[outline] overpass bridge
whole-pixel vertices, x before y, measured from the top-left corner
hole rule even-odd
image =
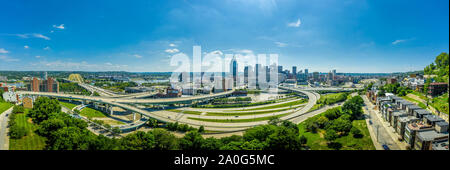
[[[66,81],[76,83],[81,87],[91,92],[92,93],[96,92],[100,94],[100,96],[104,96],[116,98],[143,98],[153,96],[157,94],[157,92],[146,92],[127,94],[118,94],[112,91],[95,86],[87,84],[80,82],[72,81],[67,79],[63,79]]]
[[[43,92],[21,91],[17,91],[16,94],[30,95],[43,96],[61,98],[75,99],[92,101],[96,102],[105,103],[111,103],[134,104],[174,104],[181,103],[185,104],[187,103],[191,103],[195,101],[203,101],[212,99],[217,98],[230,96],[235,90],[231,90],[229,91],[206,95],[201,95],[189,97],[168,98],[150,99],[140,99],[122,98],[118,98],[102,96],[90,96],[76,95],[59,93]]]
[[[170,116],[161,112],[157,112],[145,110],[133,105],[134,104],[158,104],[191,103],[197,101],[201,101],[210,100],[216,98],[229,96],[234,90],[226,92],[208,95],[197,96],[165,99],[134,99],[116,98],[101,96],[88,96],[74,95],[55,93],[38,92],[18,91],[17,94],[32,95],[54,97],[60,98],[75,99],[86,101],[91,101],[95,103],[99,103],[105,105],[104,109],[108,112],[109,110],[113,115],[113,107],[119,107],[135,114],[140,114],[143,116],[152,118],[162,122],[177,122],[190,125],[190,126],[197,127],[204,126],[208,130],[228,132],[232,132],[241,131],[259,125],[267,124],[268,121],[262,121],[239,123],[229,123],[207,122],[188,119],[177,119],[176,117]],[[281,89],[305,94],[309,98],[308,102],[305,106],[291,114],[282,117],[279,119],[292,121],[297,118],[307,115],[309,111],[320,97],[320,95],[312,91],[306,91],[296,88],[278,87]],[[199,117],[203,117],[200,114]],[[128,126],[123,128],[129,128]]]

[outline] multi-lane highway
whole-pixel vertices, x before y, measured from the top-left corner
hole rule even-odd
[[[151,117],[163,122],[177,122],[190,125],[195,127],[204,126],[206,130],[219,131],[225,131],[230,132],[244,130],[258,125],[267,124],[268,120],[260,121],[237,123],[230,123],[210,122],[188,119],[193,115],[188,115],[166,111],[149,111],[130,105],[131,104],[156,104],[179,103],[183,103],[204,100],[210,98],[229,96],[234,90],[226,92],[199,96],[174,98],[160,99],[141,99],[119,98],[100,96],[89,96],[75,95],[56,93],[37,92],[19,91],[16,93],[20,94],[46,96],[53,97],[87,100],[97,102],[109,104],[115,106],[141,114],[147,117]],[[291,110],[283,112],[264,115],[252,116],[239,116],[241,117],[230,116],[214,117],[218,119],[242,119],[255,118],[263,116],[277,115],[290,112],[292,113],[282,117],[279,119],[292,121],[297,124],[299,120],[303,120],[299,117],[303,117],[309,115],[308,111],[313,107],[316,102],[321,96],[317,93],[294,88],[279,87],[280,89],[292,91],[299,93],[302,93],[308,96],[308,103],[304,104],[304,107],[295,110]],[[205,116],[199,115],[193,117],[202,118],[209,118]]]
[[[123,98],[119,98],[100,96],[90,96],[76,95],[59,93],[41,92],[21,91],[17,91],[16,94],[31,95],[43,96],[54,97],[85,100],[93,101],[103,103],[110,103],[108,104],[114,103],[137,104],[161,104],[180,103],[184,103],[194,101],[199,101],[211,98],[215,98],[220,97],[231,95],[235,90],[231,90],[229,91],[206,95],[201,95],[189,97],[168,98],[152,99],[137,99]]]

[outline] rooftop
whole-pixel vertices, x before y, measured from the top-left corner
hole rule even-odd
[[[416,105],[408,105],[407,107],[410,109],[414,110],[417,109],[422,109],[422,108]]]
[[[422,141],[432,141],[436,139],[437,138],[439,138],[448,137],[448,133],[439,133],[433,130],[428,130],[430,131],[426,131],[418,132],[417,135]]]
[[[406,122],[415,121],[419,120],[419,119],[413,116],[409,116],[405,117],[399,117],[398,121],[399,120],[401,122]]]
[[[407,113],[403,111],[395,111],[393,114],[393,116],[396,116],[407,115]]]
[[[432,145],[432,149],[435,150],[449,150],[449,142],[448,140],[446,141],[434,142]]]
[[[426,115],[423,117],[432,122],[436,122],[445,121],[445,120],[436,115]]]
[[[396,101],[404,105],[415,105],[413,103],[405,100],[400,100]]]
[[[448,83],[443,82],[433,82],[435,83],[430,83],[430,85],[444,85]]]
[[[419,110],[415,110],[414,112],[420,115],[423,115],[430,114],[432,113],[427,110],[423,109],[417,109]]]
[[[407,127],[412,130],[416,130],[427,129],[431,129],[429,130],[433,129],[431,125],[425,124],[422,122],[416,122],[408,124],[408,126]]]
[[[439,126],[447,126],[450,124],[444,121],[439,121],[441,122],[437,122],[436,125]]]

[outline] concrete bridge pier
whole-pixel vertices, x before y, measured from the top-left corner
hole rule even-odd
[[[114,113],[113,106],[110,106],[110,115],[114,115]]]

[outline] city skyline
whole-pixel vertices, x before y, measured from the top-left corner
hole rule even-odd
[[[168,66],[172,55],[183,53],[192,58],[192,46],[199,45],[203,47],[203,56],[210,53],[252,55],[275,53],[279,55],[279,64],[290,70],[294,65],[299,70],[309,69],[311,73],[315,71],[326,72],[335,69],[343,73],[385,73],[415,71],[421,70],[442,52],[448,52],[448,1],[437,1],[425,4],[420,2],[400,1],[393,2],[381,1],[372,2],[364,1],[322,1],[318,2],[257,0],[251,1],[237,1],[231,0],[218,2],[200,1],[193,2],[181,1],[173,1],[166,3],[143,1],[136,1],[124,3],[95,1],[59,2],[52,1],[30,2],[15,1],[2,3],[0,17],[3,21],[0,25],[0,70],[35,71],[115,71],[142,72],[172,72],[176,67]]]

